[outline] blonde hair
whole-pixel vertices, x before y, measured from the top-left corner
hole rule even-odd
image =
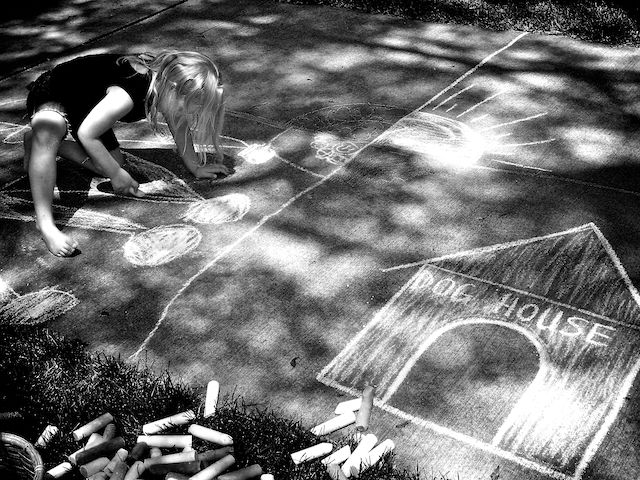
[[[178,125],[184,123],[188,126],[185,137],[190,131],[194,145],[207,145],[212,143],[217,150],[220,146],[220,135],[224,119],[224,105],[223,90],[219,70],[212,60],[201,53],[189,51],[164,51],[155,55],[147,53],[122,57],[122,60],[129,62],[133,67],[140,66],[147,68],[152,77],[145,99],[145,114],[154,129],[158,130],[158,115],[162,113],[171,124]],[[197,111],[194,115],[194,121],[190,123],[185,111],[181,113],[175,107],[168,112],[159,112],[159,103],[170,98],[174,94],[183,99],[186,107],[197,105]],[[198,154],[202,165],[206,164],[206,150],[201,148]]]

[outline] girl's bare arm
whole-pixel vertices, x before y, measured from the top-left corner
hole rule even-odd
[[[77,135],[80,142],[98,169],[110,178],[115,192],[121,194],[142,196],[142,192],[138,192],[138,183],[124,170],[120,166],[103,144],[99,137],[113,126],[115,122],[128,113],[133,107],[133,101],[123,88],[116,86],[108,87],[105,97],[91,110],[78,129]]]
[[[186,168],[197,178],[217,178],[219,173],[230,174],[229,169],[221,163],[214,163],[203,165],[200,164],[200,160],[194,148],[191,134],[186,122],[175,124],[168,120],[168,125],[178,149],[178,152],[181,157]],[[219,146],[213,146],[218,150]]]

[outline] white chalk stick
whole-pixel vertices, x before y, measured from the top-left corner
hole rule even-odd
[[[192,462],[196,460],[197,453],[194,450],[189,452],[182,452],[154,457],[145,459],[144,462],[146,469],[150,469],[153,465],[168,464],[179,464],[183,463]]]
[[[195,424],[194,424],[189,427],[188,432],[192,435],[201,439],[218,445],[224,446],[233,445],[233,438],[227,434],[208,428]]]
[[[186,410],[188,411],[178,413],[174,415],[153,421],[142,426],[143,434],[150,435],[156,434],[162,431],[175,426],[184,425],[195,419],[195,413],[191,410]]]
[[[353,412],[347,412],[343,414],[335,417],[323,423],[318,425],[311,429],[311,433],[318,436],[326,435],[333,432],[352,424],[355,423],[356,418],[356,414]]]
[[[271,474],[263,474],[260,476],[260,480],[275,480],[273,475]]]
[[[38,438],[35,444],[35,446],[43,448],[59,433],[58,427],[51,425],[47,425],[44,430]]]
[[[349,412],[354,412],[359,410],[362,402],[362,397],[342,402],[337,405],[335,410],[335,414],[338,415]]]
[[[219,395],[219,390],[220,386],[218,381],[213,380],[208,383],[206,393],[204,409],[204,413],[203,414],[205,418],[209,417],[215,414],[216,409]]]
[[[73,465],[69,462],[63,462],[58,465],[47,471],[47,474],[56,479],[61,477],[69,472],[73,469]]]
[[[77,441],[87,437],[93,433],[98,431],[105,427],[114,420],[113,416],[109,413],[106,413],[91,421],[72,432],[73,438]]]
[[[351,451],[349,445],[344,446],[325,458],[321,460],[321,464],[328,465],[334,463],[340,464],[344,462],[348,459],[351,454]]]
[[[79,467],[79,471],[83,477],[87,478],[103,470],[109,464],[110,460],[105,457],[99,457]]]
[[[235,458],[231,455],[226,455],[226,456],[194,475],[189,480],[211,480],[216,477],[217,477],[234,464],[235,464]]]
[[[339,464],[328,464],[326,468],[326,470],[329,476],[332,480],[346,480],[347,478],[342,471],[342,470]]]
[[[359,465],[351,465],[351,475],[358,478],[361,473],[375,464],[386,454],[390,452],[396,447],[392,440],[388,439],[382,442],[361,458]]]
[[[104,437],[98,433],[92,433],[89,437],[84,447],[85,450],[98,444],[104,441]]]
[[[373,449],[379,439],[373,434],[365,434],[362,438],[357,446],[349,457],[342,466],[342,471],[348,479],[351,475],[351,466],[360,466],[363,457]]]
[[[137,443],[144,442],[150,447],[167,448],[184,448],[188,446],[192,446],[192,435],[142,435],[137,437]]]
[[[299,464],[303,462],[315,459],[326,455],[330,453],[333,449],[333,445],[328,442],[324,442],[290,454],[292,459],[295,464]]]
[[[154,448],[150,448],[149,456],[152,458],[159,457],[157,456],[162,456],[162,452],[160,448],[156,447],[152,447]]]

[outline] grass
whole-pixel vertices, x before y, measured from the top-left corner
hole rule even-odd
[[[430,22],[472,25],[496,31],[511,30],[563,35],[584,40],[611,45],[623,45],[640,46],[640,5],[633,0],[280,0],[295,4],[318,4],[352,9],[365,12],[391,14],[406,18]]]
[[[190,409],[197,413],[196,423],[230,434],[234,439],[235,469],[257,463],[279,480],[300,480],[328,478],[320,461],[308,462],[295,466],[289,454],[311,446],[321,441],[297,422],[282,417],[275,410],[250,408],[242,398],[232,397],[222,399],[214,416],[205,419],[200,416],[203,398],[202,392],[172,379],[168,372],[159,375],[148,368],[129,364],[110,356],[89,353],[81,342],[69,340],[45,328],[1,327],[0,335],[0,412],[18,411],[25,420],[12,424],[0,425],[1,430],[14,432],[33,442],[48,424],[56,425],[61,431],[45,449],[39,449],[47,470],[66,460],[66,456],[82,446],[72,439],[70,432],[107,411],[114,416],[119,435],[124,438],[128,448],[133,446],[145,423]],[[364,472],[360,477],[365,480],[420,480],[420,473],[396,469],[393,464],[393,456],[389,455],[378,465]],[[354,437],[345,435],[333,444],[338,448],[346,444],[355,445]],[[84,478],[75,470],[64,479],[77,480]],[[186,427],[177,427],[164,433],[185,433]],[[197,451],[207,450],[206,444],[193,442]]]

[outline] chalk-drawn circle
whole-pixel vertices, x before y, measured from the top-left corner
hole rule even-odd
[[[481,135],[463,122],[429,113],[417,112],[398,121],[377,143],[391,146],[415,155],[431,164],[450,166],[460,166],[471,165],[477,162],[484,153],[485,143]]]
[[[219,224],[238,221],[249,211],[251,203],[250,198],[246,195],[238,193],[235,193],[224,196],[202,200],[193,203],[188,209],[183,218],[186,220],[201,224]]]
[[[49,290],[45,289],[40,291],[27,294],[15,298],[0,308],[0,325],[34,325],[43,323],[53,319],[73,308],[78,304],[78,300],[70,293],[54,290]]]
[[[192,226],[181,224],[156,227],[133,236],[124,245],[124,256],[131,264],[142,266],[155,266],[165,264],[188,253],[199,245],[202,236],[198,229]]]

